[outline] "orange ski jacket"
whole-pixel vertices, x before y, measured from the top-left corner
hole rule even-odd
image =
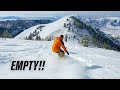
[[[57,37],[56,40],[55,40],[53,45],[52,46],[52,51],[55,52],[59,52],[60,51],[60,47],[62,47],[66,53],[67,51],[67,50],[65,46],[64,45],[63,40],[62,42],[62,37],[60,36],[61,37]]]

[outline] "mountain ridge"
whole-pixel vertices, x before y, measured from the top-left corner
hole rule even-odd
[[[109,36],[109,37],[103,32],[98,29],[96,29],[92,27],[89,25],[88,25],[82,21],[81,21],[76,17],[72,15],[70,15],[59,19],[58,20],[51,23],[47,24],[43,27],[38,29],[38,27],[39,25],[34,27],[34,30],[30,28],[31,29],[27,29],[28,32],[29,30],[29,33],[24,33],[26,30],[17,36],[16,35],[15,39],[26,39],[31,38],[32,40],[36,40],[37,37],[38,39],[38,37],[43,40],[43,39],[49,41],[53,40],[58,36],[62,34],[65,36],[65,41],[76,41],[76,42],[81,44],[85,43],[89,44],[86,46],[92,45],[90,46],[94,46],[96,47],[109,49],[116,50],[120,51],[120,46],[119,48],[120,44],[119,41],[116,40]],[[83,41],[87,36],[88,42],[84,41],[86,42]]]

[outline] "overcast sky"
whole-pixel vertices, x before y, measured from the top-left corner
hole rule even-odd
[[[32,17],[37,16],[59,16],[74,15],[89,16],[120,16],[120,11],[0,11],[0,16],[34,16]]]

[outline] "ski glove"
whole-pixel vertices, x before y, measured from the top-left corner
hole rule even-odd
[[[69,54],[68,50],[66,53],[69,55]]]

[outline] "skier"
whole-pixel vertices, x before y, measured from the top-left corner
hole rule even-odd
[[[52,45],[52,51],[58,54],[59,57],[64,57],[65,52],[69,55],[69,52],[67,50],[65,46],[63,40],[64,37],[63,35],[60,35],[59,37],[56,38],[56,40],[54,41],[54,44]],[[61,50],[61,47],[63,48],[63,50]],[[64,50],[64,51],[63,50]]]

